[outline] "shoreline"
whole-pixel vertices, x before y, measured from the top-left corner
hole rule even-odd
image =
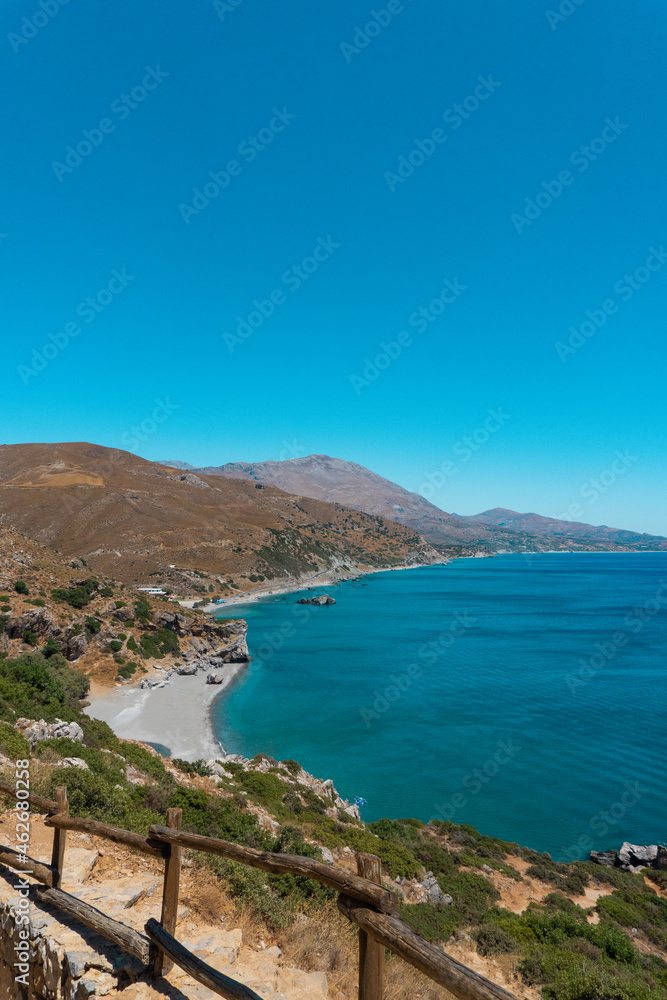
[[[298,593],[304,590],[330,586],[381,573],[420,569],[432,566],[443,566],[454,560],[443,557],[441,562],[405,565],[366,570],[358,570],[339,576],[335,570],[327,570],[307,578],[277,584],[269,588],[260,588],[224,599],[224,604],[216,604],[212,602],[196,609],[205,614],[212,614],[228,607],[254,603],[265,597]],[[178,601],[181,606],[192,608],[195,601]]]
[[[226,752],[215,736],[212,720],[212,708],[216,699],[246,667],[246,663],[233,663],[217,669],[216,673],[224,673],[223,684],[206,685],[206,670],[193,675],[179,675],[174,672],[165,682],[164,687],[142,688],[135,686],[120,686],[109,689],[93,684],[88,698],[90,705],[84,710],[86,714],[107,723],[119,738],[143,742],[161,744],[169,749],[171,756],[190,761],[215,758]]]

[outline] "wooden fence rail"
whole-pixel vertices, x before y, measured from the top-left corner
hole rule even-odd
[[[69,817],[65,788],[58,788],[55,802],[32,793],[22,799],[47,814],[44,823],[55,830],[51,865],[27,859],[10,848],[0,846],[0,863],[26,873],[49,888],[36,891],[39,899],[53,905],[139,958],[154,976],[163,975],[174,963],[219,995],[234,1000],[261,1000],[256,993],[205,964],[175,939],[182,849],[189,849],[219,856],[265,871],[306,877],[338,890],[338,910],[359,927],[359,1000],[383,1000],[384,949],[390,950],[461,1000],[517,1000],[513,995],[463,965],[412,931],[395,913],[398,897],[381,885],[381,861],[376,856],[360,853],[357,857],[358,874],[305,857],[259,851],[219,839],[181,831],[181,809],[168,809],[166,826],[151,826],[147,837],[93,820]],[[145,936],[60,889],[63,868],[66,830],[80,830],[165,860],[161,922],[151,919],[145,924]],[[14,785],[0,780],[0,792],[16,798]]]

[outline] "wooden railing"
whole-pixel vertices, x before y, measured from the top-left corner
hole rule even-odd
[[[9,847],[0,846],[0,864],[24,872],[29,865],[31,877],[48,888],[36,891],[38,898],[76,919],[137,958],[146,966],[155,978],[169,971],[174,963],[217,994],[232,1000],[262,1000],[255,992],[205,964],[174,938],[178,906],[181,859],[183,848],[212,854],[272,873],[287,873],[313,879],[338,891],[338,910],[359,927],[359,1000],[383,1000],[384,949],[388,949],[461,1000],[517,1000],[513,995],[461,964],[417,934],[396,914],[397,895],[381,886],[381,859],[366,853],[357,854],[357,876],[339,867],[299,856],[264,852],[215,838],[181,831],[181,809],[167,810],[167,826],[151,826],[147,837],[93,820],[68,816],[66,788],[58,788],[55,801],[30,793],[27,802],[47,814],[44,823],[54,829],[51,865],[26,858]],[[98,836],[165,861],[160,921],[149,919],[142,934],[60,889],[65,855],[66,831],[75,830]],[[15,786],[0,780],[0,793],[15,798]]]

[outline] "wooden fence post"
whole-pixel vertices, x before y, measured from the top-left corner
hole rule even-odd
[[[160,922],[165,931],[174,937],[177,918],[182,847],[173,844],[168,847],[165,864],[161,918]],[[153,970],[154,975],[158,977],[170,971],[174,963],[162,950],[158,950],[155,959]],[[178,808],[169,808],[167,811],[166,826],[180,831],[182,820],[182,810]]]
[[[359,1000],[383,1000],[384,990],[384,946],[378,944],[373,937],[360,929],[359,934]],[[381,862],[379,858],[367,853],[357,853],[358,875],[381,885]]]
[[[66,830],[55,828],[54,833],[51,864],[55,871],[53,881],[53,888],[60,888],[63,872],[64,858],[66,842]],[[55,799],[58,806],[57,814],[67,816],[69,808],[67,798],[67,789],[63,786],[56,788]]]

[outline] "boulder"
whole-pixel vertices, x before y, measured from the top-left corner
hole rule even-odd
[[[600,865],[607,867],[614,867],[616,862],[616,851],[603,851],[605,852],[590,851],[590,860]]]
[[[617,862],[622,867],[638,867],[651,866],[656,859],[658,854],[658,849],[657,845],[642,846],[630,844],[629,842],[624,842],[617,855]]]
[[[181,666],[175,668],[177,674],[184,676],[191,676],[196,674],[198,669],[198,665],[196,664],[189,664]]]
[[[73,634],[69,635],[67,639],[67,647],[66,658],[70,661],[75,661],[85,653],[88,645],[87,638],[84,631],[77,635]]]
[[[653,867],[660,870],[667,871],[667,847],[658,844],[658,851]]]
[[[324,606],[336,604],[335,599],[326,594],[317,597],[301,599],[296,603],[320,606]]]
[[[217,685],[222,684],[224,679],[222,675],[217,673],[209,673],[206,678],[206,684]]]
[[[85,760],[79,757],[65,757],[54,766],[67,767],[74,767],[83,770],[89,770],[89,767]]]
[[[84,735],[80,726],[75,722],[67,723],[62,720],[56,719],[54,723],[47,724],[44,719],[37,721],[20,718],[15,722],[15,727],[30,743],[33,748],[39,740],[65,737],[82,743]]]

